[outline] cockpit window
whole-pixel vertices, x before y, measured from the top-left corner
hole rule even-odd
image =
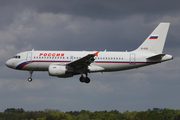
[[[20,56],[17,55],[12,58],[20,59]]]

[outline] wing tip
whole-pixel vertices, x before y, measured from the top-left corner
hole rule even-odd
[[[98,52],[94,53],[94,55],[98,57],[99,50]]]

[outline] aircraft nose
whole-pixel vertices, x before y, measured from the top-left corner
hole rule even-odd
[[[6,61],[6,66],[10,68],[13,68],[14,64],[14,62],[13,64],[11,60],[7,60],[9,61]]]

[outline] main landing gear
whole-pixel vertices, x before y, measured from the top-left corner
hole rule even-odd
[[[85,74],[86,76],[85,78],[82,73],[80,79],[79,77],[80,82],[84,83],[82,82],[89,83],[90,83],[90,79],[87,77],[87,73]]]
[[[30,77],[28,79],[29,82],[33,81],[32,80],[32,75],[33,71],[29,71]]]

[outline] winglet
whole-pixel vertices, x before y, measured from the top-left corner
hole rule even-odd
[[[98,52],[94,53],[94,55],[98,57],[99,50]]]

